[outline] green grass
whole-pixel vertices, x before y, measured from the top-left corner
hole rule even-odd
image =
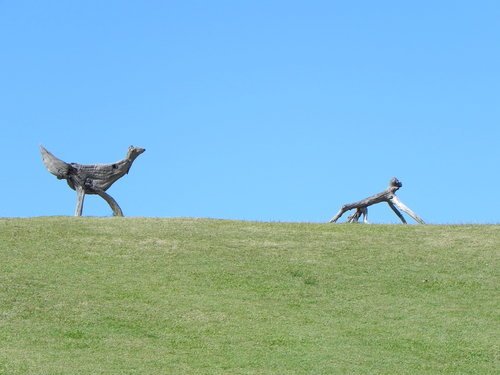
[[[500,225],[431,226],[261,223],[213,220],[109,218],[36,218],[32,219],[0,219],[0,374],[384,374],[499,374],[499,279]]]

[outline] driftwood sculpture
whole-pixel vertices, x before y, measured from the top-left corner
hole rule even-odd
[[[86,194],[95,194],[100,196],[108,203],[112,210],[114,216],[123,216],[123,213],[118,204],[106,191],[114,182],[128,173],[134,160],[146,149],[130,146],[125,159],[119,161],[111,164],[99,164],[85,165],[74,163],[67,163],[57,158],[42,146],[40,147],[43,163],[51,174],[55,175],[59,179],[66,179],[69,187],[77,192],[77,202],[75,212],[75,216],[82,216],[84,198]]]
[[[356,211],[348,217],[347,221],[351,223],[358,222],[359,218],[363,215],[363,221],[367,224],[368,206],[382,202],[386,202],[405,225],[407,223],[401,212],[399,212],[398,208],[402,211],[406,213],[419,223],[424,224],[424,221],[409,208],[401,202],[395,194],[398,189],[402,187],[402,183],[395,177],[390,180],[388,188],[384,191],[364,199],[360,201],[344,205],[343,205],[339,211],[329,222],[334,223],[347,211],[354,209],[356,209]]]

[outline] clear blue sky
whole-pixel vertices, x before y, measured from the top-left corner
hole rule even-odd
[[[123,158],[129,145],[143,146],[148,150],[136,160],[130,172],[107,191],[118,201],[126,216],[169,217],[200,217],[268,221],[326,222],[345,204],[384,190],[391,176],[397,176],[404,184],[397,196],[429,223],[500,223],[500,1],[438,1],[204,1],[44,1],[0,0],[0,119],[2,143],[0,217],[22,217],[73,214],[76,194],[44,169],[38,149],[40,143],[66,162],[109,163]],[[83,215],[109,216],[112,212],[100,197],[87,196]],[[371,223],[399,222],[385,203],[369,210]]]

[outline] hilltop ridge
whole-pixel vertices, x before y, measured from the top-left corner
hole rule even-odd
[[[0,338],[0,374],[50,373],[55,374],[157,374],[275,374],[388,373],[493,374],[497,370],[498,328],[498,271],[500,226],[496,225],[370,225],[244,222],[227,220],[197,219],[44,217],[25,219],[0,219]]]

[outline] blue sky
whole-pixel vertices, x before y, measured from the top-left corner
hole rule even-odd
[[[404,183],[397,196],[429,223],[499,223],[500,170],[500,2],[496,1],[228,1],[17,1],[0,0],[0,89],[2,144],[0,217],[23,217],[73,214],[76,194],[44,169],[38,149],[40,143],[66,162],[105,163],[123,159],[129,144],[145,147],[147,151],[136,160],[130,172],[107,191],[118,201],[126,216],[167,217],[200,217],[268,221],[326,222],[345,204],[384,190],[390,178],[396,176]],[[110,216],[111,210],[98,196],[87,196],[83,215]],[[371,223],[399,222],[386,204],[370,208]]]

